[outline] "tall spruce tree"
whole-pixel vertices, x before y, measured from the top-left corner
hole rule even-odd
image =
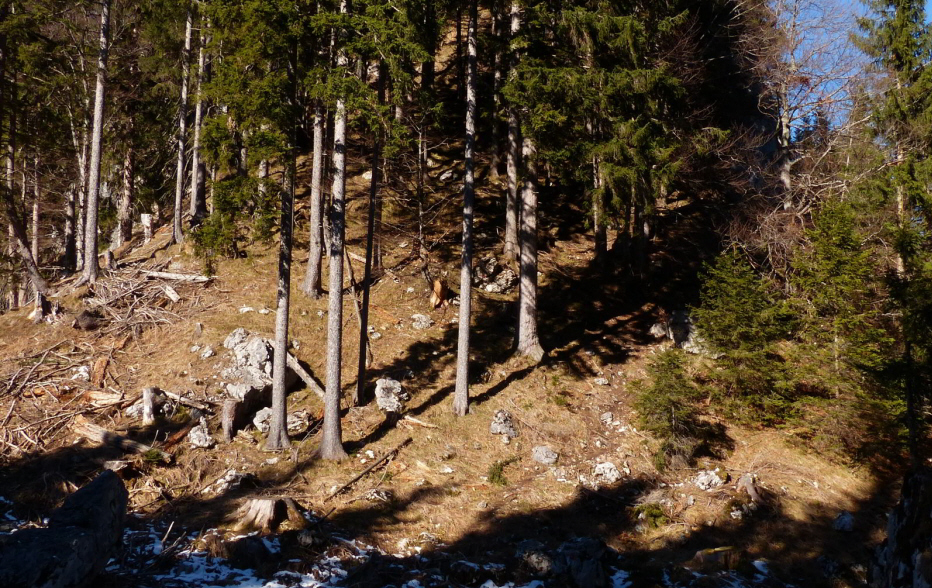
[[[885,191],[894,193],[896,228],[895,240],[895,274],[892,285],[893,297],[901,313],[900,323],[903,341],[901,367],[903,390],[906,402],[909,450],[915,467],[922,463],[920,439],[924,424],[921,420],[932,360],[932,298],[932,270],[927,262],[932,248],[932,201],[926,188],[932,178],[932,73],[929,66],[932,61],[932,35],[925,19],[924,2],[912,0],[873,0],[866,3],[873,14],[858,21],[864,34],[859,43],[877,67],[891,78],[883,100],[875,110],[874,119],[877,130],[893,155],[893,172],[885,175]]]

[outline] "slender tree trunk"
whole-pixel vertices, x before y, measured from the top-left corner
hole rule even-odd
[[[522,154],[526,169],[521,197],[520,224],[520,265],[518,339],[517,348],[518,352],[539,362],[543,357],[544,351],[539,342],[537,327],[538,254],[537,245],[537,233],[536,148],[532,139],[524,136]]]
[[[40,201],[41,195],[39,175],[39,159],[37,155],[34,159],[34,196],[32,206],[32,218],[31,226],[32,230],[31,237],[31,253],[34,260],[37,265],[39,264],[39,245],[40,223]]]
[[[371,173],[366,244],[366,256],[363,281],[363,298],[360,315],[359,350],[357,370],[357,384],[354,397],[354,404],[359,407],[362,403],[366,381],[366,370],[368,365],[370,345],[368,334],[368,317],[372,272],[375,225],[379,184],[379,162],[381,155],[381,130],[376,130],[372,152]],[[385,65],[380,61],[378,71],[378,100],[380,105],[384,103],[385,98],[384,89]]]
[[[99,203],[101,154],[105,95],[109,38],[110,0],[102,0],[100,37],[93,121],[93,129],[87,193],[84,253],[84,268],[80,282],[87,283],[95,283],[99,274],[98,255],[98,213]]]
[[[258,190],[261,200],[264,200],[267,195],[267,188],[268,190],[267,182],[269,175],[269,161],[266,159],[262,159],[259,163],[257,175],[259,181]]]
[[[510,262],[516,261],[518,254],[519,192],[518,179],[521,163],[521,130],[517,110],[514,105],[508,105],[508,130],[506,160],[507,188],[505,221],[504,254],[505,259]],[[511,5],[510,18],[510,37],[512,44],[521,26],[521,17],[520,6],[514,1]],[[516,75],[517,59],[517,51],[513,48],[510,52],[510,76]]]
[[[202,16],[202,31],[199,37],[198,64],[196,77],[195,102],[195,115],[191,156],[190,214],[193,220],[203,219],[207,214],[205,183],[206,166],[200,160],[200,144],[204,105],[202,89],[206,66],[206,45],[208,41],[205,29],[209,26]]]
[[[604,196],[601,172],[601,162],[598,156],[593,156],[593,183],[592,206],[592,217],[594,241],[594,250],[596,265],[600,267],[604,267],[607,254],[607,237],[603,211],[604,207]]]
[[[6,184],[2,192],[2,203],[9,223],[10,247],[15,249],[32,283],[34,290],[37,294],[37,307],[41,307],[41,300],[48,292],[48,284],[41,276],[29,246],[25,224],[18,211],[12,186],[13,179],[12,172],[12,163],[8,161]],[[8,54],[6,34],[0,34],[0,123],[4,120],[4,111],[6,58]],[[15,127],[11,127],[8,134],[11,143],[15,134]],[[0,10],[0,16],[5,16],[7,8],[3,6]],[[16,90],[11,87],[11,94]],[[8,155],[12,158],[12,152]]]
[[[9,87],[9,123],[8,132],[6,170],[7,170],[6,185],[9,197],[13,207],[8,213],[13,214],[17,212],[15,199],[16,151],[16,127],[17,119],[16,115],[17,91],[16,71],[10,73],[12,78]],[[18,308],[21,303],[19,295],[19,274],[14,274],[11,280],[9,298],[9,308]],[[10,215],[8,231],[8,253],[11,258],[17,253],[17,237],[14,217]]]
[[[475,166],[474,159],[477,104],[477,29],[478,13],[477,0],[472,0],[469,9],[469,19],[467,37],[468,48],[467,79],[466,123],[463,227],[460,285],[460,306],[458,326],[457,364],[453,408],[454,415],[464,416],[468,413],[469,391],[469,368],[472,276],[474,193]]]
[[[492,152],[489,167],[489,176],[494,179],[499,178],[499,172],[502,156],[502,143],[501,138],[502,124],[498,117],[501,105],[501,81],[503,77],[504,59],[501,49],[503,37],[503,24],[504,19],[502,11],[505,2],[494,2],[492,9],[492,36],[495,47],[493,55],[493,81],[492,88],[493,104],[491,122],[492,129],[491,138]]]
[[[342,353],[343,272],[345,223],[346,145],[346,112],[345,97],[337,98],[334,123],[333,169],[331,231],[329,262],[329,288],[326,393],[320,455],[323,459],[336,460],[348,457],[342,445],[340,414]],[[337,62],[338,71],[345,72],[348,62],[345,49],[339,48]],[[346,0],[341,0],[340,12],[344,14],[348,12]]]
[[[321,276],[322,272],[323,237],[323,202],[322,179],[324,163],[324,129],[326,122],[323,106],[319,101],[314,105],[313,144],[312,175],[311,184],[309,258],[302,289],[305,294],[315,299],[320,297],[323,293]]]
[[[131,137],[124,156],[122,175],[123,184],[117,211],[117,246],[121,246],[132,239],[132,208],[135,195],[135,149]],[[133,123],[131,118],[130,124],[132,129]]]
[[[84,225],[84,207],[86,199],[87,181],[87,163],[88,143],[87,122],[86,117],[82,117],[83,122],[82,129],[79,133],[74,114],[69,109],[69,119],[78,172],[79,184],[72,187],[71,201],[70,205],[72,225],[71,237],[73,250],[69,255],[67,233],[66,234],[66,245],[65,266],[75,271],[83,268]]]
[[[76,271],[80,271],[83,273],[84,264],[86,216],[87,200],[86,191],[81,189],[76,196],[76,233],[75,237],[76,243]]]
[[[265,448],[271,450],[278,450],[291,447],[287,432],[286,372],[289,322],[293,224],[294,192],[295,152],[292,148],[290,156],[287,187],[281,191],[281,236],[279,262],[275,340],[273,364],[272,418]]]
[[[183,200],[185,191],[186,134],[188,91],[188,85],[192,40],[193,18],[193,6],[189,3],[187,11],[184,46],[182,56],[182,68],[181,91],[178,119],[176,181],[172,238],[172,243],[179,243],[183,242],[182,221]]]
[[[77,201],[76,188],[73,184],[67,193],[66,200],[65,219],[63,231],[64,249],[62,260],[62,265],[68,270],[74,271],[76,266],[76,237],[75,233],[76,223],[76,207]]]

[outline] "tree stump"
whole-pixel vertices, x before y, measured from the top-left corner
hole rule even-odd
[[[165,401],[165,397],[157,387],[145,387],[142,392],[142,423],[146,426],[151,425],[155,423],[155,415],[157,410]]]
[[[265,533],[276,532],[280,530],[302,530],[308,525],[307,521],[300,511],[296,502],[292,498],[271,497],[251,498],[235,513],[236,521],[232,529],[237,532],[244,532],[259,531]]]
[[[147,243],[152,240],[153,234],[153,214],[140,214],[140,221],[142,225],[144,233],[144,243]]]
[[[74,588],[88,585],[104,568],[121,541],[128,494],[122,481],[113,471],[105,471],[94,480],[67,498],[62,506],[51,514],[48,528],[22,530],[0,539],[0,588]]]

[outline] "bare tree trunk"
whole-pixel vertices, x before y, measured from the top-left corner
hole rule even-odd
[[[34,196],[32,206],[32,218],[31,226],[32,230],[31,237],[31,253],[34,261],[38,265],[39,261],[40,207],[40,200],[41,194],[39,176],[39,159],[37,155],[34,159]]]
[[[520,225],[520,266],[518,340],[517,347],[518,353],[531,357],[535,362],[543,359],[544,351],[539,342],[537,327],[538,254],[537,247],[537,235],[536,148],[532,138],[524,137],[522,153],[526,171],[521,196]]]
[[[499,178],[499,170],[502,157],[501,131],[503,126],[497,116],[501,105],[501,83],[503,75],[504,63],[504,57],[501,47],[503,36],[504,15],[502,9],[504,2],[494,2],[492,8],[492,36],[495,47],[492,59],[493,79],[492,88],[493,104],[491,122],[492,126],[491,140],[492,150],[489,168],[489,176],[494,179]]]
[[[106,80],[109,38],[110,0],[102,0],[100,37],[93,121],[93,129],[87,194],[84,254],[84,268],[80,282],[85,283],[95,283],[99,273],[98,256],[98,212],[99,204],[101,151]]]
[[[259,181],[258,188],[260,199],[264,200],[267,195],[267,182],[269,175],[269,162],[266,158],[259,162],[257,173],[257,176]]]
[[[72,141],[75,151],[79,180],[79,184],[73,187],[72,200],[69,205],[71,210],[73,250],[69,257],[68,242],[66,233],[66,250],[65,257],[66,267],[76,271],[83,267],[84,228],[85,224],[84,216],[87,188],[87,167],[88,137],[86,116],[82,119],[84,123],[79,134],[75,115],[69,110],[69,121],[72,137]]]
[[[135,170],[135,152],[132,138],[131,137],[125,151],[122,173],[123,187],[120,197],[117,213],[117,247],[130,241],[132,237],[132,208],[135,192],[135,184],[134,180]],[[131,129],[133,124],[132,119],[130,123]]]
[[[333,172],[330,252],[329,257],[329,287],[326,394],[320,456],[324,459],[336,460],[348,457],[342,445],[340,413],[342,351],[343,271],[345,220],[346,146],[346,112],[345,97],[337,98],[334,125]],[[348,62],[345,50],[340,48],[337,59],[338,72],[346,70]],[[346,0],[341,0],[340,12],[344,14],[348,12]]]
[[[193,7],[189,3],[187,11],[184,46],[182,56],[182,70],[181,91],[178,120],[176,183],[173,221],[172,242],[179,243],[183,242],[182,225],[182,211],[185,186],[186,134],[189,68],[192,42],[193,16]]]
[[[287,432],[287,420],[286,377],[290,303],[290,291],[293,227],[295,153],[293,148],[290,157],[287,186],[281,192],[281,236],[278,279],[277,306],[272,382],[272,412],[270,428],[265,447],[270,450],[278,450],[291,447]]]
[[[604,267],[607,253],[607,237],[604,219],[604,196],[601,172],[601,161],[597,156],[593,156],[593,184],[592,207],[592,217],[594,241],[594,251],[596,264],[600,267]]]
[[[6,185],[11,208],[8,211],[9,220],[8,235],[8,253],[11,258],[15,256],[17,251],[16,218],[18,214],[15,201],[16,123],[16,104],[17,98],[16,73],[14,70],[10,84],[8,100],[10,105],[7,149],[6,173]],[[18,308],[21,303],[19,296],[19,274],[13,274],[11,278],[9,297],[9,308]],[[0,115],[0,121],[2,121],[2,115]]]
[[[67,269],[73,271],[76,267],[76,240],[75,236],[77,204],[76,188],[73,184],[68,191],[66,198],[65,221],[63,231],[63,250],[62,265]]]
[[[376,132],[372,151],[371,174],[367,227],[366,248],[366,256],[363,281],[363,297],[360,315],[359,352],[357,371],[357,384],[354,397],[354,404],[358,406],[362,403],[371,348],[368,335],[368,316],[372,273],[374,240],[376,225],[379,173],[379,162],[381,155],[381,130]],[[380,62],[378,70],[378,100],[380,105],[384,104],[385,99],[384,86],[384,79],[386,74],[384,62]]]
[[[323,295],[321,275],[322,271],[323,237],[323,202],[322,179],[324,163],[324,129],[326,122],[323,106],[319,101],[315,105],[314,119],[312,173],[311,185],[309,258],[302,289],[305,294],[316,299]]]
[[[459,312],[456,379],[453,406],[453,413],[458,416],[464,416],[468,413],[469,391],[469,365],[473,242],[473,221],[475,193],[474,189],[475,169],[474,157],[477,105],[477,27],[478,15],[477,0],[470,2],[467,38],[468,45],[466,119],[465,161],[463,227],[460,286],[460,308]]]
[[[196,79],[195,116],[191,157],[190,215],[193,219],[198,220],[204,218],[207,214],[205,182],[206,167],[200,160],[200,139],[204,107],[202,88],[204,80],[206,65],[206,46],[208,39],[206,30],[209,25],[202,16],[202,29],[199,39],[198,65]]]
[[[506,160],[507,185],[508,189],[506,204],[504,247],[504,257],[510,262],[514,262],[518,256],[518,226],[519,220],[518,191],[518,176],[520,172],[521,160],[521,131],[517,111],[513,104],[508,106],[508,130]],[[516,1],[511,4],[510,21],[510,30],[512,43],[521,25],[521,17],[520,6]],[[512,48],[510,59],[510,76],[515,75],[515,69],[517,65],[517,52]]]

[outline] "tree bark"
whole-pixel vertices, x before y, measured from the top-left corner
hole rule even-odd
[[[73,184],[67,193],[65,207],[65,220],[63,230],[63,254],[61,264],[68,270],[74,271],[76,268],[76,236],[75,231],[76,225],[77,201],[76,188]]]
[[[7,173],[5,188],[2,192],[2,201],[8,221],[9,245],[11,252],[15,251],[19,256],[37,294],[37,309],[42,307],[40,298],[48,294],[48,285],[40,274],[30,248],[26,230],[25,222],[20,216],[16,203],[13,187],[15,139],[15,121],[11,107],[10,127],[8,131],[8,150]],[[3,34],[0,38],[0,122],[4,121],[4,111],[6,58],[8,54],[7,39]],[[10,87],[10,94],[15,96],[15,88]],[[17,288],[12,287],[11,292],[17,293]],[[5,6],[0,14],[5,15]],[[10,300],[18,305],[19,300]]]
[[[41,193],[39,175],[39,159],[37,155],[34,159],[34,196],[32,206],[31,231],[31,254],[33,259],[38,266],[39,263],[40,205],[40,199]]]
[[[295,165],[295,151],[291,149],[288,176],[288,184],[281,192],[281,235],[279,261],[275,338],[273,354],[272,395],[272,412],[269,432],[266,443],[266,450],[280,450],[291,446],[287,432],[287,416],[286,379],[290,300],[290,290],[292,251]]]
[[[202,17],[202,29],[199,39],[198,64],[196,77],[195,112],[191,158],[190,214],[193,220],[203,219],[207,214],[205,182],[206,167],[200,160],[200,139],[204,107],[203,88],[206,66],[206,47],[208,40],[206,33],[209,23]]]
[[[514,262],[518,256],[518,238],[519,208],[518,204],[519,194],[518,179],[521,163],[521,130],[517,111],[514,105],[508,105],[508,129],[506,159],[507,186],[508,190],[506,204],[504,247],[504,257],[510,262]],[[510,37],[512,44],[521,26],[521,17],[520,6],[516,1],[511,4],[510,21]],[[513,47],[510,51],[510,76],[516,75],[517,59],[517,52]]]
[[[492,68],[493,72],[492,89],[493,104],[491,122],[491,140],[492,150],[489,168],[489,176],[494,179],[499,178],[499,170],[502,157],[502,145],[501,136],[502,124],[498,117],[501,104],[501,81],[503,77],[504,57],[501,47],[503,38],[504,15],[503,10],[504,2],[495,2],[492,7],[492,37],[494,45],[494,50],[492,58]]]
[[[322,272],[323,237],[323,201],[322,180],[324,161],[324,130],[326,119],[322,103],[316,102],[315,107],[313,130],[313,149],[311,189],[310,202],[310,224],[309,257],[302,289],[305,294],[315,299],[320,297],[323,293],[321,276]]]
[[[357,384],[354,397],[354,405],[360,406],[363,399],[370,349],[368,333],[368,316],[372,273],[374,242],[377,209],[379,174],[379,162],[381,155],[381,130],[376,130],[372,151],[371,173],[366,242],[366,255],[363,282],[363,297],[360,314],[359,347],[359,353],[357,369]],[[378,71],[378,101],[380,105],[384,104],[385,97],[384,90],[385,64],[380,61]]]
[[[474,157],[477,105],[477,27],[478,15],[477,0],[472,0],[469,9],[469,19],[467,37],[467,81],[465,159],[463,227],[460,285],[460,306],[458,326],[457,364],[453,408],[454,415],[464,416],[468,413],[469,391],[469,369],[473,236],[473,221],[475,193],[474,189],[475,169]]]
[[[533,139],[524,136],[522,154],[526,170],[521,196],[520,223],[520,265],[518,340],[517,349],[520,354],[530,357],[535,361],[543,359],[544,351],[539,342],[537,327],[538,254],[537,245],[537,232],[536,149]]]
[[[342,350],[343,272],[344,238],[345,231],[346,117],[345,97],[341,96],[337,99],[334,124],[333,171],[330,251],[329,256],[329,287],[326,394],[320,454],[322,459],[336,460],[348,457],[342,445],[340,414]],[[338,53],[337,62],[338,71],[346,71],[348,62],[346,52],[341,48]],[[348,12],[346,0],[341,0],[340,12],[344,14]]]
[[[93,131],[91,143],[91,152],[88,179],[88,188],[85,217],[84,268],[80,282],[85,283],[95,283],[99,274],[98,255],[98,223],[101,155],[105,93],[106,88],[110,17],[110,0],[102,0],[100,36],[93,120]]]
[[[187,11],[184,46],[182,56],[182,69],[181,92],[178,119],[177,152],[176,179],[172,237],[172,243],[179,243],[183,242],[182,225],[182,210],[185,187],[186,137],[188,86],[192,40],[193,18],[193,6],[189,3]]]
[[[121,246],[132,239],[132,208],[135,195],[135,153],[132,136],[130,137],[124,157],[122,173],[123,186],[118,205],[117,216],[117,236],[116,245]],[[133,122],[131,117],[130,126],[130,135],[132,134]]]

